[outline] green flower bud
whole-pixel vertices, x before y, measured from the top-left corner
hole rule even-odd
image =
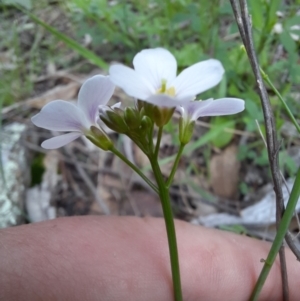
[[[94,144],[100,148],[106,151],[111,149],[113,146],[113,144],[111,140],[105,132],[94,126],[91,126],[90,128],[91,134],[86,135],[87,138]]]
[[[124,112],[124,119],[129,128],[133,130],[139,128],[141,121],[140,112],[133,108],[129,107],[127,107]]]
[[[179,141],[183,144],[185,145],[186,144],[190,141],[192,137],[195,124],[195,121],[190,121],[190,119],[187,123],[185,119],[184,121],[184,118],[180,118],[179,123]]]
[[[152,128],[152,124],[153,124],[151,119],[147,116],[143,116],[142,120],[141,121],[141,131],[145,131],[145,132],[151,129]]]
[[[119,133],[123,133],[123,134],[128,132],[128,128],[124,120],[123,113],[124,112],[120,109],[116,108],[113,110],[106,110],[104,114],[100,114],[100,119],[111,129]]]
[[[175,108],[167,108],[155,106],[153,109],[153,120],[158,127],[161,127],[167,124],[171,118],[174,112]]]
[[[143,103],[144,114],[148,116],[149,118],[153,120],[153,114],[154,116],[153,110],[155,106],[152,104],[147,102],[143,102],[144,104]]]

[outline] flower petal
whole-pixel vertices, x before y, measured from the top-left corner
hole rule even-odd
[[[194,120],[198,119],[199,117],[210,116],[218,116],[235,114],[240,112],[244,110],[245,106],[245,101],[240,99],[234,98],[225,98],[221,99],[213,100],[212,99],[204,101],[198,101],[190,102],[189,105],[184,108],[186,108],[191,119]]]
[[[147,49],[143,50],[136,55],[133,60],[133,64],[136,71],[139,74],[149,81],[156,91],[161,88],[162,82],[163,79],[167,81],[167,84],[171,82],[175,79],[177,70],[177,64],[176,60],[172,54],[168,50],[161,48],[156,48],[154,49]]]
[[[204,109],[204,107],[208,106],[213,99],[212,98],[205,101],[191,101],[182,105],[177,107],[176,109],[184,119],[189,118],[187,119],[195,120],[198,118],[197,113],[198,115],[198,111],[200,111]]]
[[[54,137],[44,141],[41,145],[43,148],[48,149],[56,149],[61,147],[71,142],[76,139],[82,135],[82,133],[78,132],[74,132],[70,133]]]
[[[66,101],[61,100],[57,100],[49,103],[42,108],[41,112],[31,118],[32,121],[36,126],[50,130],[59,131],[80,131],[84,128],[89,128],[89,126],[83,115],[82,111],[78,107],[71,103]]]
[[[116,108],[120,108],[121,106],[121,102],[117,102],[119,103],[116,103],[110,107],[113,109]]]
[[[78,99],[78,106],[84,113],[88,121],[92,124],[96,124],[96,119],[98,115],[98,109],[99,105],[105,105],[110,99],[114,92],[115,86],[109,78],[108,76],[96,75],[84,82],[79,92]]]
[[[130,68],[123,65],[112,65],[109,70],[110,78],[113,83],[121,88],[129,95],[138,99],[144,100],[156,92],[155,88],[151,86],[151,84],[137,73],[136,71]]]
[[[193,65],[182,71],[179,75],[170,85],[175,88],[176,93],[176,97],[181,98],[190,97],[190,101],[196,95],[213,87],[221,81],[224,71],[222,64],[218,60],[210,59]]]
[[[177,106],[185,104],[190,101],[190,98],[181,99],[179,100],[173,97],[163,94],[155,94],[157,95],[153,95],[146,99],[145,101],[151,103],[160,107],[177,107]]]

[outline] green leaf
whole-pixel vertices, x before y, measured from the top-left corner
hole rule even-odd
[[[221,133],[220,133],[214,137],[211,141],[214,145],[214,146],[218,148],[222,148],[229,144],[232,139],[233,135],[233,133],[225,132],[225,131]],[[224,117],[216,117],[212,119],[211,124],[217,127],[224,127],[224,124],[226,124],[226,118]],[[210,131],[214,131],[214,127],[210,129]]]
[[[196,63],[200,61],[202,56],[202,51],[200,46],[199,43],[188,43],[178,50],[179,49],[172,49],[172,54],[176,57],[177,61],[179,67],[186,67]]]
[[[231,232],[238,234],[244,235],[248,233],[247,229],[244,226],[240,225],[221,225],[218,227],[222,230],[228,231]]]
[[[295,41],[291,38],[290,34],[285,30],[280,34],[280,40],[282,44],[287,51],[290,55],[294,54],[296,51],[296,45]]]
[[[269,162],[267,149],[264,148],[262,151],[261,155],[255,158],[254,163],[260,166],[267,166]]]
[[[227,79],[226,75],[224,75],[221,82],[220,82],[218,90],[218,98],[221,98],[226,97],[227,93]]]
[[[261,107],[258,106],[256,102],[251,99],[247,98],[247,100],[245,102],[245,107],[246,111],[250,116],[253,119],[257,119],[258,121],[262,121],[263,119],[262,111]]]
[[[249,3],[250,10],[251,14],[253,27],[254,27],[258,29],[262,29],[264,21],[264,16],[262,7],[263,5],[261,0],[250,0]]]
[[[267,25],[268,27],[272,27],[275,23],[277,19],[277,17],[276,13],[280,8],[280,6],[282,2],[282,0],[272,0],[269,2],[269,6],[267,11],[268,13],[268,19],[269,21]]]

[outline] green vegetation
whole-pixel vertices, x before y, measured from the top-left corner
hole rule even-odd
[[[235,139],[234,133],[219,131],[230,123],[230,127],[254,134],[254,138],[247,138],[245,143],[241,144],[239,150],[239,158],[266,167],[268,163],[265,147],[257,129],[256,118],[264,132],[263,120],[259,98],[255,91],[255,82],[246,56],[241,49],[241,43],[229,1],[209,0],[196,2],[191,0],[166,1],[148,0],[138,1],[70,0],[58,3],[44,0],[35,7],[32,1],[26,1],[26,7],[35,17],[30,20],[30,15],[13,7],[13,4],[23,4],[16,0],[6,0],[0,7],[1,20],[0,39],[0,104],[8,105],[33,94],[34,88],[34,79],[45,72],[51,62],[59,69],[67,68],[81,61],[83,57],[99,67],[106,69],[105,62],[120,61],[130,64],[134,55],[141,49],[160,46],[169,49],[177,58],[180,70],[196,62],[212,57],[218,59],[223,63],[226,73],[222,82],[218,87],[203,94],[202,98],[231,96],[246,99],[246,111],[234,118],[220,117],[212,119],[207,141],[212,147],[223,148]],[[249,0],[255,42],[262,68],[270,78],[286,101],[296,119],[299,119],[300,106],[299,102],[300,70],[299,58],[300,32],[299,27],[295,26],[300,24],[300,16],[296,14],[300,1],[294,1],[289,6],[278,0]],[[270,89],[270,95],[276,118],[276,124],[279,131],[289,118],[277,95]],[[294,142],[290,136],[287,142],[283,144],[281,165],[289,175],[295,175],[296,169],[292,158],[286,156],[286,148]],[[204,137],[190,145],[191,150],[202,144]],[[59,13],[62,17],[53,21],[55,13]],[[174,126],[170,125],[168,129],[174,132]],[[241,191],[248,191],[244,184]],[[87,70],[93,66],[88,65]]]

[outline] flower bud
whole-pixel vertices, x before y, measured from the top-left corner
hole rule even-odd
[[[105,110],[105,113],[103,114],[100,113],[100,119],[111,129],[119,133],[123,133],[123,134],[128,132],[128,128],[124,120],[123,114],[124,115],[122,110],[118,108],[114,108],[114,110],[108,109],[110,110]]]
[[[124,119],[129,128],[133,130],[139,128],[141,121],[140,112],[131,107],[127,107],[124,112]]]
[[[175,108],[171,108],[159,107],[155,106],[153,110],[153,120],[158,127],[161,127],[167,124],[172,116],[174,112]]]
[[[145,115],[146,115],[151,119],[153,120],[153,114],[154,116],[153,110],[155,106],[152,104],[147,102],[143,102],[143,106],[141,110],[141,111],[143,110]]]
[[[147,116],[143,116],[143,117],[141,121],[141,131],[149,131],[147,130],[151,129],[153,123],[151,119]]]
[[[113,144],[111,140],[105,132],[94,126],[91,126],[90,128],[91,134],[86,135],[87,138],[94,144],[100,148],[106,151],[111,149],[113,146]]]
[[[179,141],[183,144],[185,145],[186,144],[190,141],[192,137],[195,124],[195,121],[191,120],[187,121],[183,119],[185,118],[180,118],[179,123]]]

